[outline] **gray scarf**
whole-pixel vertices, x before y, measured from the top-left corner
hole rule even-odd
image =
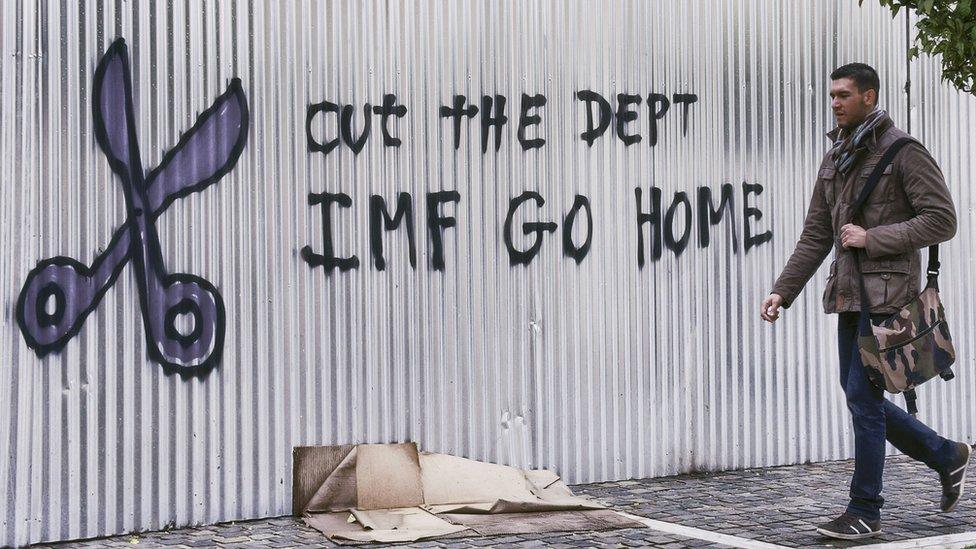
[[[832,158],[837,170],[844,174],[859,160],[866,150],[866,139],[876,129],[886,129],[892,122],[885,110],[875,108],[865,119],[862,123],[851,131],[841,130],[838,135],[832,150]]]

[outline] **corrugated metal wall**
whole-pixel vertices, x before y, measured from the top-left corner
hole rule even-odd
[[[921,391],[922,418],[949,437],[976,437],[971,260],[976,101],[939,83],[939,63],[926,59],[906,65],[906,25],[870,2],[684,1],[588,3],[538,2],[40,2],[3,0],[0,86],[0,294],[4,302],[0,352],[0,543],[18,544],[289,513],[291,448],[296,445],[414,440],[426,449],[530,467],[552,467],[572,483],[845,458],[853,455],[849,421],[835,378],[835,318],[821,314],[822,270],[775,327],[759,322],[758,306],[795,243],[831,119],[826,95],[831,68],[857,59],[875,65],[883,78],[882,102],[896,122],[924,139],[945,170],[960,216],[959,236],[944,248],[943,292],[959,347],[958,379]],[[235,77],[241,79],[250,113],[249,135],[239,163],[215,185],[174,202],[155,222],[168,271],[196,274],[218,287],[226,308],[226,335],[219,364],[207,377],[168,376],[147,349],[135,269],[131,261],[62,352],[40,358],[25,342],[14,311],[28,272],[42,259],[63,255],[90,265],[127,219],[121,184],[96,143],[92,104],[94,70],[103,52],[119,36],[128,42],[138,142],[146,169],[153,167]],[[307,150],[307,106],[324,101],[355,106],[355,130],[362,128],[362,104],[379,105],[392,92],[408,114],[390,121],[401,147],[383,147],[379,115],[359,155],[344,144],[327,154]],[[659,260],[651,259],[651,231],[644,225],[647,264],[638,268],[637,187],[648,210],[653,186],[661,190],[664,209],[686,192],[692,219],[677,205],[675,239],[690,220],[691,239],[680,255],[665,247]],[[410,268],[404,226],[384,237],[387,270],[378,271],[370,260],[370,195],[381,195],[393,209],[399,192],[412,195],[418,266]],[[639,94],[638,119],[622,129],[644,140],[627,147],[612,127],[590,147],[579,137],[588,120],[576,92],[592,89],[617,106],[617,94]],[[474,103],[497,94],[508,99],[500,146],[482,151],[482,115],[463,121],[457,150],[451,122],[438,114],[458,94]],[[349,194],[350,208],[331,208],[336,255],[358,255],[359,269],[329,272],[302,259],[303,246],[324,253],[323,214],[307,195],[324,192]],[[514,245],[526,249],[534,238],[521,232],[523,221],[557,222],[530,265],[511,265],[502,234],[511,198],[537,190],[546,205],[524,204],[514,219]],[[593,222],[592,248],[579,264],[563,253],[563,224],[577,194],[589,197]],[[699,246],[697,192],[704,186],[717,198],[724,184],[733,185],[733,222],[713,226],[709,246]],[[426,193],[457,190],[461,199],[438,209],[458,222],[443,231],[444,269],[433,270]],[[516,136],[522,93],[547,97],[540,124],[527,130],[546,139],[544,147],[523,151]],[[651,147],[650,93],[673,100]],[[337,135],[335,117],[314,120],[314,135]],[[756,235],[771,230],[771,240],[745,250],[746,223]],[[684,115],[673,94],[697,94]],[[585,238],[583,213],[572,231],[577,245]],[[761,220],[744,216],[746,202],[762,211]],[[903,89],[909,70],[912,80],[910,109]],[[742,183],[764,187],[747,196]]]

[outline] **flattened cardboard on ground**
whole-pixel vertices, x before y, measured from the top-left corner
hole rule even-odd
[[[524,470],[440,454],[422,453],[421,457],[422,475],[425,480],[424,493],[429,509],[435,513],[495,514],[605,509],[604,504],[575,496],[554,472],[546,470]],[[432,492],[437,494],[436,505],[427,494]]]
[[[363,510],[402,508],[420,506],[424,504],[424,491],[422,486],[420,464],[416,443],[402,443],[400,444],[362,444],[357,446],[356,469],[356,487],[358,499],[357,508]]]
[[[530,484],[521,470],[511,467],[476,461],[449,455],[423,452],[420,457],[424,499],[427,505],[459,504],[483,502],[491,502],[501,499],[512,499],[529,500],[536,499],[530,488]]]
[[[320,531],[331,539],[347,534],[359,535],[364,529],[360,524],[349,520],[352,516],[350,512],[322,512],[320,513],[307,513],[302,517],[306,525]]]
[[[305,506],[293,511],[304,513],[306,524],[319,530],[337,543],[417,541],[423,539],[479,535],[512,534],[639,527],[645,526],[605,509],[601,503],[574,495],[555,473],[543,470],[529,471],[442,454],[418,453],[414,443],[387,445],[360,445],[347,452],[342,460],[337,459],[345,451],[340,447],[322,447],[323,456],[311,457],[306,453],[301,462],[296,458],[296,477],[325,479],[311,497],[307,496],[308,488],[303,484],[304,493],[294,501],[308,500]],[[332,467],[330,473],[299,471],[301,466]]]
[[[355,445],[342,445],[338,446],[326,446],[296,447],[293,451],[293,512],[294,516],[300,516],[308,506],[312,498],[320,489],[333,472],[347,457],[355,449]],[[351,503],[350,508],[355,506],[355,500],[353,496]],[[353,485],[353,494],[355,494],[355,485]]]
[[[604,509],[605,507],[601,504],[579,498],[555,501],[535,500],[530,501],[514,500],[497,500],[493,502],[464,504],[456,505],[452,504],[448,505],[428,506],[429,510],[436,514],[448,513],[481,514],[525,513],[588,510]]]
[[[323,533],[333,542],[340,545],[358,545],[375,542],[417,541],[423,539],[435,538],[441,540],[450,538],[465,537],[476,535],[473,531],[462,525],[454,525],[449,522],[440,520],[445,526],[445,531],[452,529],[453,533],[437,534],[430,528],[407,531],[386,531],[376,534],[366,529],[357,521],[352,512],[315,513],[308,513],[303,518],[306,525]],[[378,511],[367,511],[364,513],[375,513]],[[423,511],[418,508],[412,508],[417,511]]]
[[[346,511],[357,507],[358,503],[357,482],[356,470],[358,449],[354,446],[343,460],[334,468],[300,511],[292,510],[296,514],[301,514],[307,511],[312,512]],[[323,459],[319,463],[327,463],[331,465],[332,461]],[[336,447],[322,447],[330,450]]]
[[[350,512],[363,529],[359,532],[345,531],[338,533],[335,537],[357,541],[400,542],[414,541],[449,535],[467,530],[467,526],[453,524],[419,507],[369,510],[368,511],[354,510]]]

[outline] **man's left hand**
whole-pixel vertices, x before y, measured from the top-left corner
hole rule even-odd
[[[846,224],[841,229],[841,242],[844,248],[864,248],[866,244],[866,230],[859,226],[852,224]]]

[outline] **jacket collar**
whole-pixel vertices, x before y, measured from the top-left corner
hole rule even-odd
[[[866,142],[869,151],[873,153],[877,152],[879,148],[878,141],[881,135],[889,128],[893,126],[893,122],[880,125],[873,130],[869,136]],[[837,126],[826,134],[827,138],[829,138],[832,144],[835,143],[842,130],[839,126]]]

